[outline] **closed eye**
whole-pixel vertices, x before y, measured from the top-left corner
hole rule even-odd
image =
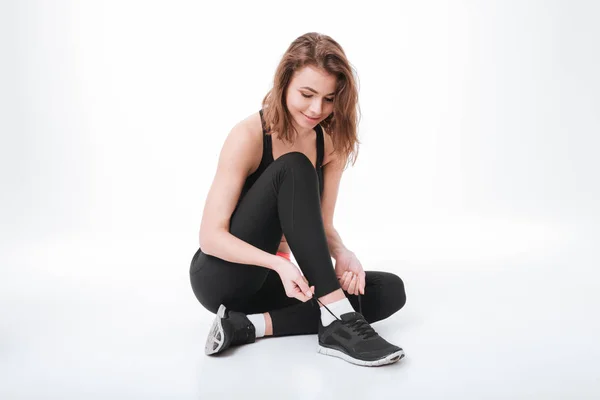
[[[308,95],[303,94],[301,95],[306,98],[310,98],[314,97],[312,95]],[[329,102],[333,102],[334,100],[334,98],[325,98],[325,100]]]

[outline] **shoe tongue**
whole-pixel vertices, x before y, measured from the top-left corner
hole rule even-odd
[[[356,312],[350,312],[348,313],[347,313],[340,315],[341,320],[345,322],[355,320],[360,318],[363,319],[364,317],[360,314]]]

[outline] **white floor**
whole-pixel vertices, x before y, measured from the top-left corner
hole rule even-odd
[[[381,335],[404,348],[407,356],[399,364],[378,368],[359,367],[316,353],[316,336],[265,339],[218,357],[206,357],[202,350],[212,316],[198,304],[190,289],[187,272],[194,246],[178,243],[178,234],[158,234],[140,238],[63,238],[31,243],[4,243],[0,289],[0,399],[194,399],[203,398],[288,399],[367,398],[456,399],[600,399],[599,290],[598,277],[600,236],[594,226],[570,225],[555,235],[524,235],[522,229],[473,233],[471,243],[447,236],[448,242],[417,246],[425,236],[400,235],[398,251],[384,256],[363,255],[364,268],[394,271],[405,280],[408,301],[404,309],[389,319],[374,325]],[[453,226],[443,225],[430,232],[452,231]],[[504,249],[502,243],[513,243]]]

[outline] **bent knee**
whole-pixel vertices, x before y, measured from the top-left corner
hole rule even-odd
[[[405,286],[403,280],[398,276],[394,274],[390,274],[389,281],[390,288],[389,288],[392,295],[392,301],[394,310],[397,311],[401,309],[405,306],[406,302],[406,295]]]
[[[314,169],[313,165],[309,158],[302,152],[295,151],[293,152],[287,153],[279,157],[274,161],[278,161],[287,165],[291,165],[301,167],[308,167]]]

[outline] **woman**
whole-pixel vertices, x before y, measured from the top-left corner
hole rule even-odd
[[[369,324],[388,317],[404,306],[406,300],[403,281],[395,275],[383,272],[365,272],[355,254],[346,248],[333,226],[333,215],[341,176],[349,159],[356,160],[358,95],[353,72],[341,46],[327,35],[308,33],[296,39],[285,53],[276,71],[273,89],[263,98],[262,109],[239,123],[231,130],[222,148],[215,177],[207,197],[200,229],[200,247],[191,261],[190,275],[193,291],[202,305],[217,314],[206,343],[205,354],[218,354],[229,347],[253,342],[259,337],[318,333],[319,353],[335,356],[359,365],[372,366],[396,362],[404,356],[403,350],[380,337]],[[290,250],[294,255],[300,270],[290,260]]]

